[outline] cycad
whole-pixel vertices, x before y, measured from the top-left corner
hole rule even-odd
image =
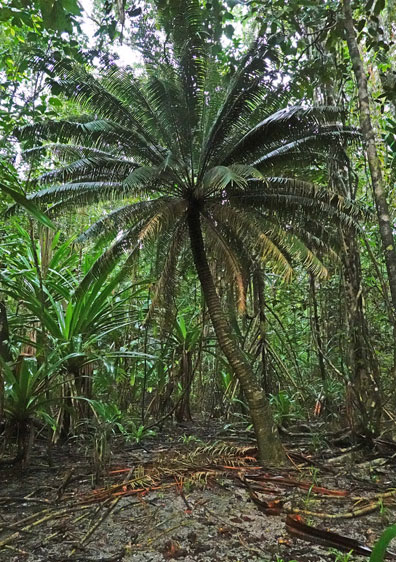
[[[19,132],[20,140],[40,137],[50,143],[27,152],[33,154],[50,149],[62,160],[63,166],[42,176],[41,183],[51,185],[32,195],[34,202],[51,205],[50,216],[69,208],[114,198],[127,203],[93,224],[80,238],[112,241],[83,281],[80,290],[84,290],[94,278],[104,274],[122,260],[127,271],[142,250],[157,242],[161,249],[162,269],[157,286],[158,297],[174,288],[180,254],[186,246],[190,249],[219,344],[240,382],[248,403],[258,442],[260,459],[281,459],[281,454],[264,394],[255,379],[248,360],[240,348],[221,305],[209,265],[212,260],[218,260],[233,281],[239,309],[243,312],[247,274],[264,261],[283,277],[291,277],[294,263],[301,262],[319,276],[326,276],[326,269],[319,257],[329,253],[336,243],[332,221],[352,223],[353,208],[338,196],[294,176],[293,172],[309,169],[341,135],[351,137],[356,133],[340,128],[334,108],[289,105],[291,97],[284,86],[272,87],[266,61],[267,47],[263,38],[257,39],[241,58],[238,68],[230,76],[219,72],[210,39],[203,24],[198,0],[187,0],[171,35],[174,40],[164,61],[154,67],[149,64],[143,77],[111,67],[98,79],[80,68],[56,69],[58,84],[66,95],[76,100],[85,113],[79,118],[35,124]]]

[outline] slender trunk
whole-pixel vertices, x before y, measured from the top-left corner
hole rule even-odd
[[[179,422],[188,421],[192,421],[191,406],[190,402],[191,394],[191,390],[194,374],[192,359],[192,352],[183,349],[182,358],[179,376],[179,380],[181,384],[182,392],[182,396],[179,404],[175,412],[175,419]]]
[[[396,71],[392,54],[393,34],[393,26],[395,19],[395,5],[392,6],[391,0],[388,0],[381,13],[376,17],[371,16],[369,25],[371,42],[370,51],[376,54],[373,58],[376,64],[383,91],[386,97],[384,103],[391,103],[393,107],[393,115],[396,116]]]
[[[354,433],[369,437],[379,434],[382,408],[380,386],[380,375],[378,362],[371,345],[365,313],[361,281],[361,267],[359,251],[355,233],[350,231],[341,234],[344,245],[343,259],[350,347],[350,365],[352,376],[350,392],[347,393],[347,399],[352,402],[346,406],[350,414],[350,422]]]
[[[383,182],[381,166],[376,147],[374,130],[372,125],[369,101],[368,83],[362,59],[359,50],[354,26],[350,0],[344,0],[345,28],[348,47],[358,87],[358,93],[360,105],[360,123],[364,140],[366,144],[366,151],[372,182],[374,198],[378,217],[379,229],[384,253],[393,308],[393,325],[394,334],[396,338],[396,251],[394,239],[392,222]]]
[[[309,277],[312,302],[312,310],[313,314],[312,323],[312,330],[314,337],[315,342],[315,346],[317,350],[319,367],[321,377],[325,392],[326,376],[326,371],[323,353],[323,345],[321,335],[319,315],[315,279],[314,275],[310,273]]]
[[[144,369],[143,380],[141,400],[141,424],[144,425],[145,423],[145,403],[147,384],[148,371],[147,366],[147,361],[146,354],[147,356],[148,333],[149,325],[147,321],[145,324],[144,348],[145,359],[144,360]],[[150,290],[149,288],[147,296],[147,310],[149,310]]]
[[[345,318],[348,336],[346,341],[348,350],[348,363],[350,375],[347,385],[346,400],[347,420],[354,434],[364,435],[368,438],[379,433],[382,409],[381,382],[380,370],[377,358],[371,343],[363,297],[362,274],[359,244],[355,229],[343,227],[339,234],[343,249],[341,256],[343,266],[342,279],[344,298],[340,298],[340,302],[345,301]],[[329,179],[333,189],[352,201],[356,200],[357,185],[352,178],[349,160],[344,150],[335,145],[332,149],[329,160]],[[348,48],[353,50],[357,59],[354,68],[355,72],[362,70],[360,55],[358,50],[352,22],[352,28],[349,21],[348,31],[349,37]],[[326,105],[335,105],[334,86],[326,85],[324,96]],[[365,124],[366,130],[371,128],[369,108],[367,102],[365,108],[369,122]],[[351,18],[350,7],[344,4],[346,11]],[[392,304],[389,304],[391,322],[393,314]],[[363,130],[363,110],[360,117]],[[387,298],[388,290],[386,285],[384,293]],[[367,80],[364,85],[367,95]],[[381,172],[379,168],[379,177],[382,181]],[[341,351],[344,343],[340,343]],[[359,88],[359,94],[363,93]],[[344,165],[339,164],[344,161]]]
[[[3,361],[7,362],[11,360],[11,354],[9,344],[9,334],[8,321],[7,316],[6,307],[3,301],[0,301],[0,356]],[[4,415],[5,384],[4,378],[4,374],[1,364],[0,367],[0,422]]]
[[[226,317],[222,309],[220,300],[216,290],[207,259],[201,227],[199,209],[197,205],[192,203],[189,210],[188,217],[189,234],[193,258],[208,310],[220,347],[239,381],[247,401],[254,428],[257,441],[259,460],[263,462],[285,462],[285,457],[276,428],[274,424],[271,411],[263,390],[258,384],[250,365],[240,348],[232,332]]]

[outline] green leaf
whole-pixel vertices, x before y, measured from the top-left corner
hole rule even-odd
[[[396,537],[396,524],[387,528],[383,533],[377,542],[373,549],[369,562],[382,562],[385,558],[386,554],[386,550],[391,540]]]
[[[54,229],[55,227],[51,220],[44,214],[40,210],[36,205],[27,199],[24,195],[13,189],[1,183],[0,184],[0,189],[5,193],[13,198],[16,203],[24,208],[42,224],[47,227]]]
[[[9,8],[8,8],[5,7],[0,9],[0,21],[8,22],[11,18],[13,14],[12,10]]]
[[[374,6],[373,12],[375,15],[379,15],[381,11],[385,8],[385,0],[377,0],[377,1]]]
[[[63,6],[65,10],[73,15],[80,15],[81,13],[81,9],[77,1],[78,0],[63,0]]]
[[[62,107],[62,102],[59,98],[55,97],[50,97],[48,101],[52,106],[58,107]]]
[[[224,31],[225,35],[228,39],[232,39],[235,30],[234,27],[230,24],[229,24],[225,26]]]
[[[72,32],[72,27],[70,22],[70,18],[68,17],[61,0],[40,0],[40,7],[43,19],[44,24],[47,28],[56,30],[61,31]]]
[[[183,339],[184,339],[185,341],[187,332],[185,323],[184,316],[180,316],[178,323]]]

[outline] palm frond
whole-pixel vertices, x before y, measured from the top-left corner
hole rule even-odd
[[[130,173],[137,168],[137,164],[131,161],[114,157],[110,158],[101,156],[90,156],[76,160],[65,166],[44,174],[40,178],[40,182],[45,184],[57,182],[84,181],[94,180],[111,181],[121,181]]]
[[[286,142],[269,150],[267,146],[263,154],[254,160],[251,165],[258,168],[262,171],[271,167],[283,165],[285,161],[292,159],[296,156],[299,157],[304,157],[305,160],[310,157],[312,161],[322,150],[322,159],[324,154],[335,143],[339,142],[348,138],[355,139],[359,137],[359,133],[355,130],[348,131],[341,129],[339,125],[335,125],[327,127],[312,134],[295,139],[290,142]]]
[[[124,206],[109,213],[104,217],[93,224],[82,234],[78,238],[76,242],[83,243],[91,239],[96,239],[102,236],[114,236],[128,227],[130,228],[147,217],[147,215],[152,215],[166,203],[163,198],[160,198],[149,201],[141,201],[130,205]]]
[[[221,193],[230,185],[242,189],[248,187],[248,180],[253,178],[260,179],[262,178],[262,174],[252,166],[239,164],[234,164],[229,166],[217,166],[208,170],[203,178],[203,192],[206,196]]]
[[[177,266],[183,244],[185,243],[186,225],[185,221],[182,217],[177,223],[173,232],[165,254],[166,255],[159,278],[155,285],[154,293],[152,297],[150,308],[147,316],[146,321],[151,317],[155,308],[159,305],[163,307],[164,311],[164,326],[169,328],[173,323],[169,321],[172,316],[172,305],[175,292],[175,288],[177,284]]]
[[[337,108],[332,106],[306,107],[299,105],[283,108],[268,116],[245,133],[234,146],[228,155],[224,157],[225,162],[239,161],[244,158],[244,154],[250,154],[262,146],[268,147],[273,143],[287,140],[296,137],[300,138],[305,134],[311,134],[316,131],[319,132],[324,125],[329,125],[340,119],[341,111]]]
[[[154,205],[146,207],[147,212],[146,216],[124,230],[119,230],[114,242],[101,256],[94,264],[82,281],[78,290],[79,292],[85,290],[93,282],[98,279],[105,278],[116,266],[120,262],[121,258],[127,256],[122,266],[123,270],[127,271],[134,266],[140,250],[150,243],[155,235],[159,235],[169,229],[185,210],[185,202],[182,200],[176,200],[166,201],[162,200],[158,206]]]
[[[233,208],[229,205],[210,204],[210,211],[214,219],[231,231],[251,253],[254,261],[256,259],[262,262],[270,261],[271,267],[287,280],[290,279],[293,271],[292,267],[287,257],[282,250],[268,235],[250,215],[242,210]]]
[[[258,38],[249,48],[246,53],[242,58],[238,67],[231,79],[228,87],[224,95],[223,102],[218,111],[213,124],[205,139],[201,152],[202,155],[200,165],[201,173],[204,174],[214,153],[218,150],[231,127],[235,124],[244,112],[249,110],[249,102],[254,100],[259,94],[263,79],[263,72],[265,68],[265,56],[266,46],[262,38]]]
[[[166,203],[163,199],[163,203],[157,213],[148,220],[139,233],[139,242],[142,244],[158,235],[163,229],[172,225],[176,219],[186,212],[187,208],[186,202],[182,199],[174,199]]]

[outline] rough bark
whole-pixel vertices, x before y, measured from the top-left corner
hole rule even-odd
[[[255,292],[256,292],[256,304],[257,310],[256,312],[259,316],[259,325],[260,343],[259,347],[261,356],[262,376],[262,385],[267,395],[271,391],[272,383],[271,385],[270,375],[268,367],[268,353],[267,346],[268,346],[266,329],[267,325],[265,306],[265,292],[264,275],[262,270],[257,270],[254,275],[253,279]]]
[[[380,386],[380,375],[378,362],[371,345],[365,313],[361,279],[362,279],[360,256],[355,232],[342,233],[344,245],[344,251],[342,257],[344,268],[344,273],[350,349],[351,387],[347,395],[351,403],[347,405],[347,411],[350,412],[349,420],[353,433],[369,438],[379,434],[382,408]]]
[[[393,1],[388,0],[381,13],[376,17],[371,17],[370,22],[370,36],[373,40],[370,49],[375,55],[374,60],[376,64],[382,88],[386,98],[386,102],[392,103],[393,115],[396,116],[396,74],[394,62],[393,35],[393,24],[396,14],[396,6]],[[382,70],[384,66],[386,70]]]
[[[175,412],[175,419],[179,422],[188,421],[192,421],[191,406],[190,404],[191,390],[194,374],[192,359],[192,352],[183,349],[182,358],[179,375],[179,379],[182,389],[182,396],[179,404]]]
[[[3,301],[0,301],[0,355],[3,361],[7,362],[11,360],[11,355],[9,345],[9,332],[7,314],[5,305]],[[0,421],[4,415],[4,374],[2,368],[0,364]]]
[[[377,151],[374,130],[372,125],[369,101],[368,83],[361,55],[358,46],[356,34],[354,27],[350,0],[344,0],[344,9],[346,38],[355,76],[357,82],[360,107],[360,124],[366,147],[366,151],[372,182],[374,198],[379,224],[379,229],[385,258],[394,316],[396,318],[396,251],[392,228],[392,222],[383,182],[381,166]]]
[[[257,382],[251,367],[236,341],[226,317],[222,309],[220,300],[216,290],[207,259],[202,233],[198,203],[191,202],[188,216],[188,221],[190,240],[193,258],[211,320],[221,349],[239,381],[248,405],[257,441],[259,458],[260,462],[267,462],[280,463],[285,462],[285,454],[281,445],[277,430],[274,424],[270,408],[264,392]]]
[[[312,331],[314,336],[315,344],[317,351],[319,368],[322,382],[325,388],[326,378],[326,371],[323,352],[323,345],[321,335],[319,312],[315,280],[314,274],[310,273],[309,277],[310,283],[310,287],[312,303]]]

